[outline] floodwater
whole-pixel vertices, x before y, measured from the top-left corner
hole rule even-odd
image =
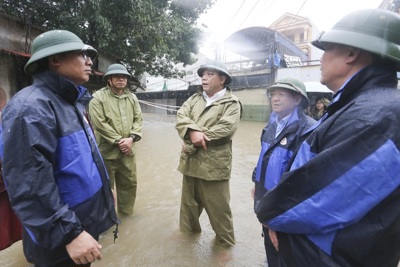
[[[194,235],[179,233],[179,214],[182,176],[176,169],[178,165],[181,142],[175,129],[175,117],[171,116],[151,114],[144,114],[143,137],[141,141],[136,144],[138,179],[138,190],[133,217],[123,218],[119,230],[119,238],[113,244],[112,228],[100,237],[103,259],[92,264],[93,267],[217,267],[250,267],[265,266],[265,255],[261,233],[261,227],[255,216],[250,191],[253,184],[251,180],[251,174],[257,161],[260,146],[259,139],[264,123],[256,122],[242,121],[233,139],[233,161],[232,178],[230,182],[231,194],[231,205],[235,229],[236,245],[229,249],[223,249],[214,244],[215,235],[209,223],[205,210],[201,217],[202,233]],[[0,253],[0,267],[25,267],[31,265],[24,260],[21,241]]]

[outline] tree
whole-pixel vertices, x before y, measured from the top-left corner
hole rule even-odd
[[[189,64],[193,62],[192,54],[197,52],[201,31],[195,27],[198,17],[214,4],[215,0],[87,0],[70,0],[62,1],[40,0],[3,0],[2,8],[5,12],[23,19],[26,29],[26,36],[29,41],[31,25],[41,26],[47,30],[56,29],[65,29],[74,32],[85,42],[104,52],[114,55],[131,70],[137,76],[145,72],[155,75],[161,75],[165,77],[175,77],[184,75],[173,66],[177,63]]]

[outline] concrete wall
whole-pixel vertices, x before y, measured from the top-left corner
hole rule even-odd
[[[26,32],[21,20],[16,18],[0,12],[0,31],[1,49],[7,49],[24,53],[30,53],[30,45],[34,38],[42,32],[33,27],[30,32],[30,37],[27,41],[28,46],[25,45],[26,36]]]
[[[247,121],[261,121],[266,122],[268,119],[270,114],[270,110],[269,105],[258,105],[242,104],[242,115],[241,119]]]
[[[259,89],[253,89],[241,90],[233,91],[233,94],[237,96],[240,100],[242,104],[242,120],[255,121],[267,121],[269,116],[270,110],[269,100],[266,94],[265,95],[266,88],[261,88]]]
[[[16,72],[11,70],[16,70],[15,62],[11,56],[7,54],[0,53],[0,111],[16,91],[17,89],[17,81]]]
[[[26,32],[20,20],[0,12],[0,49],[5,51],[0,51],[0,109],[2,109],[7,101],[19,90],[21,86],[25,86],[30,82],[30,78],[23,73],[23,66],[26,62],[28,58],[26,56],[18,55],[18,53],[25,54],[29,53],[30,45],[33,39],[40,34],[40,31],[35,28],[31,28],[31,35],[32,39],[30,39],[26,42],[25,41]]]
[[[243,94],[235,92],[233,93],[238,96],[242,104],[242,120],[251,121],[267,121],[270,112],[269,105],[268,101],[266,96],[261,96],[260,99],[264,98],[266,103],[259,103],[255,104],[248,100]],[[178,106],[177,99],[148,99],[146,100],[139,100],[140,102],[141,109],[143,113],[150,113],[161,114],[172,115],[176,114],[176,109],[173,108],[173,106]],[[167,105],[171,106],[167,109],[165,108],[166,104]],[[244,96],[243,101],[240,96]],[[241,91],[244,93],[246,91]]]
[[[15,17],[10,16],[4,13],[0,12],[0,51],[0,65],[0,87],[4,92],[4,94],[0,90],[0,110],[2,107],[2,94],[5,95],[6,101],[11,97],[19,90],[31,83],[32,77],[24,73],[24,67],[30,56],[30,46],[34,38],[35,38],[43,32],[39,27],[32,27],[27,42],[25,28],[21,20]],[[98,70],[103,73],[107,71],[108,66],[116,62],[116,56],[107,54],[100,50],[98,61]],[[91,76],[90,81],[84,84],[91,92],[105,86],[107,82],[103,81],[101,73],[97,75]]]
[[[115,56],[108,55],[104,52],[103,51],[99,51],[98,66],[98,70],[104,73],[106,73],[109,66],[112,64],[116,63],[116,59]]]
[[[176,109],[172,108],[172,107],[177,105],[176,100],[177,99],[151,99],[149,100],[144,100],[147,102],[143,102],[143,100],[138,100],[140,101],[141,111],[144,113],[167,114],[169,115],[173,114],[176,114]],[[169,105],[170,107],[166,107]]]
[[[290,77],[296,78],[304,82],[307,82],[320,81],[320,65],[311,65],[307,66],[304,66],[292,68],[286,68],[278,69],[276,79],[278,80],[283,78]]]
[[[274,82],[271,80],[269,85],[259,85],[258,88],[253,88],[245,89],[237,88],[232,92],[241,100],[243,111],[242,116],[242,120],[259,121],[267,121],[270,114],[270,107],[269,100],[265,94],[266,88]],[[146,93],[146,97],[143,97],[144,94],[137,94],[138,98],[147,101],[151,102],[157,105],[159,104],[176,106],[180,106],[191,94],[186,92],[188,90],[179,90],[181,91],[154,92]],[[287,68],[277,69],[276,80],[287,77],[293,77],[306,82],[318,82],[320,79],[320,65],[311,65],[309,66],[304,66],[292,68]],[[170,114],[166,110],[143,104],[141,104],[143,112],[147,113]],[[160,96],[163,94],[176,94],[180,97],[172,96]],[[320,95],[316,95],[311,99],[316,99],[320,97]]]
[[[15,88],[16,86],[16,82],[17,78],[16,77],[16,73],[9,70],[16,68],[15,63],[11,56],[7,54],[0,54],[0,87],[6,90],[7,88],[6,93],[8,100],[10,97],[10,93],[13,94],[15,93],[15,90],[10,91],[11,88]]]
[[[243,108],[243,114],[242,119],[244,120],[267,121],[269,117],[270,111],[269,99],[266,97],[265,93],[267,86],[263,86],[258,89],[253,89],[235,90],[234,93],[241,101]],[[282,68],[277,70],[276,76],[276,80],[288,77],[293,77],[298,79],[304,82],[314,82],[319,83],[320,79],[320,65],[309,65],[307,66],[296,67],[290,68]],[[321,97],[327,97],[329,100],[332,94],[329,91],[328,93],[324,92],[314,92],[308,93],[310,100],[310,104],[312,107],[315,103],[315,101]]]

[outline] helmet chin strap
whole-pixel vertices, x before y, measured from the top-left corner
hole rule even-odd
[[[114,84],[112,80],[112,78],[110,78],[107,82],[110,87],[114,93],[117,93],[121,91],[121,90],[117,88]]]
[[[116,89],[116,87],[113,82],[112,80],[112,76],[109,81],[111,82],[109,83],[112,88]]]

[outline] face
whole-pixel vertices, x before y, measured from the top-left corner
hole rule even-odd
[[[120,74],[116,74],[114,75],[110,75],[110,77],[108,79],[109,83],[111,83],[111,84],[114,88],[118,90],[122,90],[127,86],[127,82],[128,78],[126,75]]]
[[[325,106],[324,105],[322,101],[317,101],[316,104],[316,108],[319,110],[323,110]]]
[[[278,117],[281,119],[287,116],[294,111],[296,107],[300,104],[301,100],[301,96],[298,94],[292,94],[289,90],[283,89],[276,89],[269,92],[269,96],[271,100],[271,104],[272,110],[273,112],[277,113]]]
[[[83,51],[73,51],[64,53],[53,56],[49,58],[49,66],[50,70],[54,71],[69,80],[76,85],[80,85],[88,81],[91,74],[91,67],[93,63],[89,56]]]
[[[206,70],[208,69],[204,70],[201,76],[202,86],[204,92],[210,97],[211,97],[216,93],[222,90],[223,90],[226,77],[221,75],[216,71],[212,70]]]
[[[321,64],[321,77],[320,82],[325,85],[330,89],[335,92],[337,92],[347,79],[350,67],[347,63],[348,47],[342,45],[327,43],[323,46],[325,50],[320,60]]]

